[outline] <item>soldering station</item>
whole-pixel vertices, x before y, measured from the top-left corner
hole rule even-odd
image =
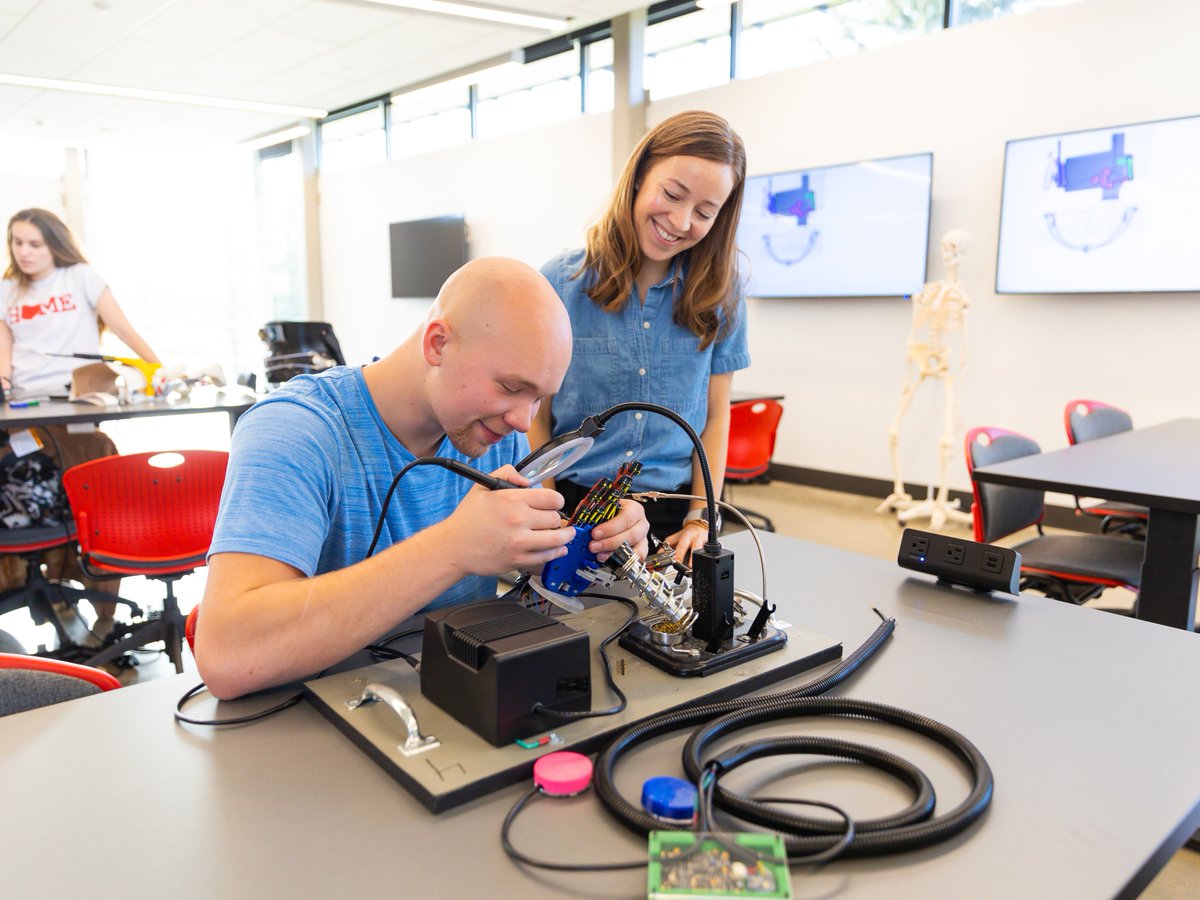
[[[641,402],[617,404],[533,452],[516,469],[535,485],[564,471],[586,454],[609,418],[633,410],[665,416],[687,431],[701,463],[709,532],[686,565],[668,544],[653,540],[645,561],[626,543],[602,562],[588,549],[593,528],[617,515],[623,502],[672,496],[636,491],[640,463],[629,459],[591,488],[567,521],[576,530],[565,555],[520,578],[504,596],[431,611],[424,618],[420,659],[398,653],[372,666],[307,681],[305,699],[436,814],[533,776],[534,785],[514,806],[500,828],[505,850],[518,864],[567,872],[646,867],[649,897],[790,897],[790,867],[861,856],[900,853],[934,845],[971,827],[988,811],[993,789],[992,773],[981,752],[959,732],[926,717],[879,703],[821,696],[845,681],[887,643],[897,623],[881,614],[873,635],[844,660],[840,642],[782,621],[767,597],[761,547],[762,595],[734,586],[734,556],[717,539],[717,501],[702,443],[686,421],[666,407]],[[725,776],[748,762],[776,756],[812,756],[857,764],[891,777],[912,795],[909,806],[892,815],[857,819],[835,804],[816,799],[747,796],[721,785]],[[537,859],[516,848],[509,837],[514,819],[533,797],[576,796],[592,786],[604,809],[624,826],[647,837],[648,855],[633,862],[590,864],[585,860]],[[771,734],[756,738],[751,729],[779,721],[814,717],[852,719],[921,736],[952,755],[970,779],[969,794],[949,811],[939,812],[931,781],[918,767],[891,752],[837,738]],[[679,773],[662,773],[645,781],[638,802],[624,796],[614,775],[620,760],[641,743],[689,729]],[[383,503],[385,512],[403,475],[416,465],[439,465],[492,490],[519,488],[458,461],[434,457],[414,460],[397,473]],[[767,694],[750,694],[826,662],[836,666],[807,684]],[[820,816],[795,813],[781,804],[825,809]],[[414,632],[384,637],[377,651]],[[608,650],[615,641],[626,652],[614,661]],[[368,556],[375,551],[383,521],[382,513]],[[740,744],[721,739],[737,732]],[[596,709],[610,695],[617,703]]]

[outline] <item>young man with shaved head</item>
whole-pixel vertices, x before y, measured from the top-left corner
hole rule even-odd
[[[209,561],[210,570],[195,641],[197,665],[211,691],[223,700],[300,678],[340,662],[417,612],[495,594],[496,575],[515,568],[539,567],[562,554],[574,532],[560,521],[561,494],[542,488],[489,491],[437,466],[416,466],[405,475],[388,506],[377,550],[366,557],[384,498],[397,471],[417,457],[447,456],[524,486],[513,465],[529,452],[526,432],[542,400],[558,390],[570,361],[572,340],[568,317],[552,286],[535,270],[512,259],[486,258],[470,262],[447,280],[424,323],[387,357],[361,368],[339,367],[318,375],[293,378],[242,416],[234,435],[229,469]],[[626,540],[644,553],[647,525],[639,504],[627,502],[617,517],[595,529],[592,550],[609,553]]]

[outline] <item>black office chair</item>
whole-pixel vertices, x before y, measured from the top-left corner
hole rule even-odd
[[[322,322],[302,322],[276,321],[267,323],[259,332],[259,336],[268,346],[270,354],[265,361],[266,380],[273,385],[281,384],[300,374],[314,374],[345,363],[341,348],[330,324]]]
[[[1069,401],[1064,412],[1064,422],[1070,444],[1080,443],[1131,430],[1133,426],[1131,416],[1122,409],[1097,401],[1081,399]],[[1140,540],[1145,540],[1149,511],[1147,507],[1127,502],[1102,500],[1084,505],[1080,497],[1074,497],[1077,514],[1099,517],[1101,533],[1118,533]]]
[[[1021,554],[1021,589],[1037,590],[1054,599],[1077,604],[1093,599],[1110,587],[1124,587],[1136,592],[1139,588],[1144,544],[1113,537],[1092,535],[1044,535],[1041,524],[1044,517],[1044,492],[1036,489],[981,483],[974,479],[975,468],[1042,452],[1037,443],[1030,438],[998,428],[975,428],[966,433],[965,454],[975,496],[972,508],[975,541],[989,543],[1032,525],[1037,525],[1038,536],[1013,547]]]

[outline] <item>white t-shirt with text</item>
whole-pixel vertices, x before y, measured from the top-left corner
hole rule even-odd
[[[99,330],[96,305],[107,284],[92,266],[83,263],[55,269],[48,276],[33,283],[20,295],[18,283],[12,279],[0,280],[0,301],[5,312],[5,321],[13,335],[12,391],[15,398],[66,394],[75,368],[88,364],[88,360],[50,354],[99,353]]]

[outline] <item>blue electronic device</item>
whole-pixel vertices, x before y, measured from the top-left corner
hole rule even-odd
[[[601,566],[594,553],[588,550],[593,526],[574,525],[576,535],[567,545],[567,554],[547,563],[543,569],[541,577],[542,583],[549,589],[565,596],[576,596],[589,587],[591,582],[579,574],[579,569],[596,570]]]

